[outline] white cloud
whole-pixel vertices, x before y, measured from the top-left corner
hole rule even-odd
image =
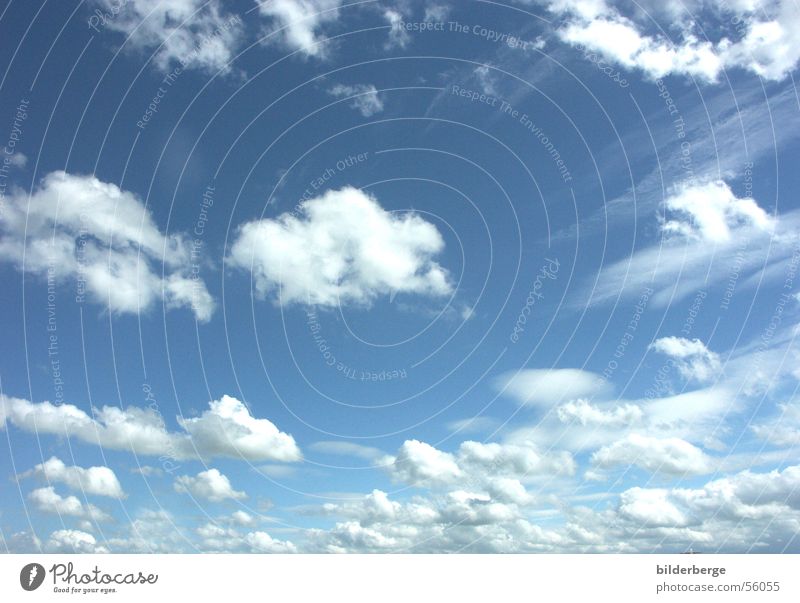
[[[616,465],[637,466],[649,471],[670,474],[698,474],[707,473],[713,470],[713,462],[704,452],[695,446],[679,438],[658,438],[634,434],[628,436],[596,451],[592,456],[592,463],[599,467],[608,468]]]
[[[374,198],[355,188],[328,191],[319,197],[303,202],[299,209],[300,217],[286,213],[277,218],[252,221],[242,226],[231,249],[229,261],[234,267],[252,271],[257,292],[263,296],[275,292],[282,303],[295,303],[330,306],[351,302],[369,305],[377,296],[395,293],[411,293],[440,296],[450,293],[452,289],[447,271],[431,259],[444,248],[444,242],[436,227],[413,213],[396,215],[383,209]]]
[[[112,518],[106,513],[97,507],[91,504],[84,505],[77,497],[71,496],[63,497],[56,492],[53,487],[43,487],[31,491],[28,496],[29,500],[35,505],[37,509],[45,513],[70,516],[88,519],[98,522],[102,522],[111,521]]]
[[[383,102],[377,91],[376,87],[371,84],[359,84],[351,85],[337,84],[328,91],[332,96],[339,98],[348,98],[352,97],[350,106],[360,112],[362,116],[369,117],[383,111]]]
[[[731,240],[733,230],[740,226],[750,226],[765,232],[773,228],[773,219],[751,198],[737,198],[725,181],[716,180],[705,184],[685,187],[665,200],[665,207],[667,211],[678,215],[673,219],[667,220],[663,225],[664,232],[690,236],[709,243],[725,243]]]
[[[404,48],[408,45],[410,38],[409,32],[403,28],[403,15],[398,11],[391,9],[385,9],[383,14],[386,21],[390,24],[389,37],[385,46],[386,49],[397,48]],[[427,9],[426,14],[427,17]]]
[[[255,524],[255,518],[251,515],[246,512],[241,510],[237,510],[232,513],[231,518],[233,522],[237,524],[243,526],[247,526]]]
[[[245,492],[234,490],[228,478],[213,468],[199,473],[194,477],[186,475],[178,476],[175,481],[174,488],[177,493],[189,493],[196,498],[203,498],[213,502],[221,502],[225,500],[239,500],[247,497]]]
[[[127,450],[139,455],[161,456],[176,460],[219,457],[252,460],[298,461],[301,457],[300,451],[291,435],[280,432],[270,420],[254,418],[242,402],[229,396],[210,402],[209,409],[196,418],[177,417],[183,432],[168,432],[161,416],[155,410],[130,407],[123,409],[108,406],[94,410],[94,419],[77,407],[68,404],[54,405],[49,402],[35,403],[22,399],[0,395],[0,427],[9,422],[23,430],[39,434],[54,434],[117,450]]]
[[[259,3],[259,10],[261,14],[272,19],[274,24],[274,31],[282,42],[291,50],[298,50],[308,56],[322,57],[325,53],[325,46],[321,31],[324,25],[336,21],[341,0],[270,0],[272,1]]]
[[[664,489],[646,489],[635,487],[623,492],[620,496],[620,513],[630,519],[645,525],[668,526],[681,526],[687,524],[687,517],[669,499],[669,491]]]
[[[651,344],[650,348],[675,360],[678,369],[681,375],[688,380],[694,380],[700,382],[705,382],[720,377],[721,365],[718,355],[707,348],[704,343],[697,339],[690,340],[679,337],[670,336],[658,339]]]
[[[564,25],[557,32],[560,38],[568,43],[581,46],[600,55],[605,59],[631,69],[639,69],[652,79],[672,75],[685,75],[709,82],[717,82],[725,68],[741,68],[769,80],[781,80],[794,70],[800,57],[800,15],[793,0],[768,0],[739,4],[718,0],[710,5],[687,6],[679,3],[660,3],[655,9],[667,15],[662,26],[669,31],[669,38],[648,20],[640,18],[622,3],[599,0],[588,2],[569,0],[541,0],[552,12],[563,18]],[[724,32],[715,40],[701,38],[703,33],[716,30]],[[739,31],[728,35],[724,30],[733,23]]]
[[[288,541],[277,540],[271,537],[268,533],[262,531],[250,532],[245,536],[245,540],[252,552],[263,553],[293,553],[297,552],[296,546],[292,543]]]
[[[487,443],[472,441],[463,441],[455,454],[442,451],[426,443],[415,440],[406,440],[394,457],[385,457],[381,463],[394,480],[412,485],[433,488],[456,486],[463,488],[493,490],[500,493],[515,489],[524,494],[524,489],[518,480],[528,480],[543,476],[569,476],[575,472],[575,461],[568,452],[550,451],[543,453],[532,442],[510,443]]]
[[[559,402],[573,400],[579,398],[590,398],[595,395],[601,395],[609,392],[610,386],[602,377],[594,373],[578,369],[524,369],[506,373],[497,380],[497,389],[515,398],[520,404],[535,406],[551,406]]]
[[[791,256],[793,247],[797,243],[800,212],[794,211],[772,218],[749,198],[737,198],[723,181],[685,187],[665,201],[665,209],[669,215],[662,225],[664,237],[657,243],[644,248],[603,268],[592,293],[592,303],[613,301],[621,294],[628,297],[639,296],[645,288],[652,288],[649,305],[661,307],[730,279],[731,272],[735,267],[738,277],[736,290],[744,288],[749,277],[763,275],[765,284],[771,280],[784,277],[779,265]]]
[[[20,477],[37,476],[49,482],[61,482],[73,489],[89,494],[118,498],[122,498],[126,496],[116,475],[113,470],[105,466],[95,466],[87,468],[76,466],[68,466],[55,456],[42,463],[37,465],[31,470],[20,475]]]
[[[27,164],[28,159],[26,155],[18,151],[16,151],[9,155],[7,153],[3,160],[7,161],[12,166],[16,168],[24,168]]]
[[[415,440],[407,440],[403,444],[394,458],[385,459],[384,463],[389,466],[392,474],[395,478],[403,482],[416,485],[425,484],[441,484],[452,483],[462,475],[453,455],[439,450],[429,444]]]
[[[17,189],[8,196],[5,210],[0,216],[0,259],[13,263],[17,268],[59,284],[71,279],[75,281],[70,296],[77,294],[107,305],[112,312],[135,313],[146,310],[161,298],[168,307],[189,307],[200,321],[209,321],[214,309],[214,303],[202,280],[190,278],[189,248],[184,236],[162,234],[144,205],[134,194],[91,176],[70,175],[60,170],[48,174],[30,195]],[[164,280],[159,275],[162,269],[168,274]]]
[[[624,427],[641,423],[643,416],[643,410],[635,404],[627,403],[604,409],[583,399],[568,402],[558,407],[557,411],[558,419],[565,423],[575,421],[584,426],[607,427]]]
[[[242,37],[242,21],[239,16],[224,13],[217,2],[205,0],[127,0],[120,5],[119,0],[94,0],[100,9],[110,14],[117,7],[116,15],[106,21],[104,26],[127,35],[126,41],[133,49],[153,51],[155,64],[161,71],[168,72],[176,65],[213,72],[219,70],[227,71]]]
[[[99,553],[109,553],[108,549],[104,546],[98,544],[94,536],[88,533],[78,530],[61,529],[56,531],[51,534],[45,546],[45,550],[50,553],[82,553],[86,554]]]

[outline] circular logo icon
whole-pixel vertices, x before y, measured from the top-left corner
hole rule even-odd
[[[37,563],[30,563],[23,567],[20,573],[20,583],[23,589],[27,591],[34,591],[43,583],[45,576],[45,570],[43,566]]]

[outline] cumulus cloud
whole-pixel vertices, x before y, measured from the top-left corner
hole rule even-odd
[[[390,9],[385,9],[383,15],[390,26],[388,39],[385,45],[385,49],[398,48],[405,48],[408,44],[410,40],[410,36],[408,32],[403,26],[403,15],[396,10]],[[426,16],[427,18],[427,9]]]
[[[86,532],[78,530],[62,529],[52,533],[45,545],[45,550],[50,553],[83,553],[87,554],[96,553],[109,553],[108,548],[102,545],[98,544],[94,536]]]
[[[337,20],[342,0],[273,0],[269,2],[263,2],[259,4],[259,12],[272,20],[274,32],[279,40],[289,49],[299,51],[307,56],[321,57],[325,56],[325,45],[321,31],[325,25]]]
[[[665,525],[672,526],[681,526],[687,524],[687,519],[683,512],[674,505],[669,499],[669,491],[664,489],[649,489],[634,487],[620,494],[620,513],[632,520],[641,524],[661,526]]]
[[[737,198],[725,181],[713,181],[709,183],[685,187],[665,200],[665,209],[677,217],[664,221],[662,228],[666,234],[676,233],[712,243],[725,243],[731,240],[732,232],[740,226],[751,226],[766,233],[773,225],[773,219],[751,198]]]
[[[485,493],[456,488],[442,496],[416,496],[407,501],[392,500],[385,492],[377,490],[359,499],[322,505],[307,512],[340,519],[329,530],[313,529],[307,531],[307,550],[314,552],[535,552],[679,552],[692,548],[708,552],[752,550],[755,545],[763,550],[778,552],[788,544],[800,520],[800,466],[764,473],[743,472],[714,480],[696,488],[631,488],[620,493],[617,504],[594,510],[566,497],[552,497],[553,511],[544,510],[550,526],[546,528],[536,524],[535,497],[523,503],[502,502]]]
[[[237,15],[230,15],[221,10],[218,2],[203,0],[172,0],[165,2],[158,0],[126,0],[121,7],[119,0],[93,0],[99,11],[115,15],[103,23],[96,23],[96,27],[102,26],[126,34],[126,43],[134,49],[152,52],[155,65],[166,73],[176,66],[200,69],[210,72],[221,70],[226,71],[242,38],[242,19]]]
[[[679,438],[658,438],[634,434],[628,436],[596,451],[592,456],[592,461],[596,466],[606,468],[617,465],[636,466],[649,471],[675,475],[708,473],[713,470],[713,461],[701,449]]]
[[[252,552],[263,553],[293,553],[297,552],[296,546],[292,542],[274,539],[267,533],[263,531],[249,532],[245,537],[245,541]]]
[[[456,453],[445,452],[419,440],[406,440],[395,456],[384,458],[381,463],[395,480],[412,485],[431,487],[440,487],[458,485],[462,487],[479,488],[487,487],[491,489],[495,480],[514,479],[530,479],[539,476],[572,475],[575,470],[575,462],[569,453],[554,451],[543,453],[532,442],[514,443],[485,443],[473,441],[462,442]],[[509,489],[510,483],[504,480],[501,489]]]
[[[268,420],[253,417],[243,403],[233,397],[225,396],[209,403],[209,408],[196,418],[177,417],[177,422],[183,431],[173,432],[168,430],[160,414],[153,409],[133,407],[123,409],[107,406],[93,411],[93,417],[71,404],[54,405],[50,402],[34,403],[27,400],[0,395],[0,427],[10,422],[18,428],[32,433],[58,435],[117,450],[127,450],[139,455],[158,456],[179,460],[200,458],[225,457],[255,461],[298,461],[302,456],[292,436],[279,431],[275,425]]]
[[[31,476],[35,476],[50,482],[62,482],[72,489],[89,494],[104,496],[120,499],[126,496],[116,475],[113,470],[105,466],[95,466],[87,468],[76,466],[68,466],[55,456],[19,476],[23,478]]]
[[[77,497],[71,496],[63,497],[55,491],[54,487],[43,487],[30,492],[28,497],[38,510],[45,513],[82,518],[97,522],[102,522],[111,521],[111,517],[106,513],[97,507],[91,504],[84,505]]]
[[[55,286],[73,279],[75,288],[69,295],[86,296],[107,306],[112,312],[135,313],[148,309],[158,300],[163,300],[168,307],[189,307],[200,321],[209,321],[214,309],[214,302],[203,281],[190,276],[190,253],[187,241],[180,235],[163,235],[144,205],[134,194],[91,176],[73,175],[57,170],[45,176],[40,184],[30,195],[17,189],[8,196],[5,210],[0,216],[0,259],[14,264],[18,269],[45,278]],[[158,274],[163,270],[168,274],[164,279]]]
[[[332,96],[339,98],[351,98],[350,106],[354,109],[360,112],[362,116],[369,117],[383,111],[383,102],[377,91],[376,87],[371,84],[361,84],[351,85],[337,84],[328,91]]]
[[[679,337],[670,336],[658,339],[651,344],[650,348],[675,360],[679,372],[685,379],[703,382],[712,380],[720,376],[721,364],[718,355],[707,348],[704,343],[697,339],[690,340]]]
[[[178,476],[175,481],[174,488],[177,493],[189,493],[196,498],[202,498],[214,502],[221,502],[225,500],[239,500],[247,497],[245,492],[234,490],[228,478],[213,468],[199,473],[194,477],[186,475]]]
[[[661,31],[649,20],[632,11],[631,5],[603,0],[538,0],[562,18],[563,25],[556,32],[567,43],[577,45],[623,67],[642,71],[647,77],[658,78],[670,75],[690,76],[708,82],[716,82],[725,68],[740,68],[769,80],[781,80],[794,70],[800,57],[800,18],[793,0],[759,0],[743,3],[715,0],[710,3],[659,3],[650,8],[667,16],[662,23],[668,34]],[[706,38],[705,33],[717,30],[722,33],[715,39]],[[728,31],[731,23],[737,31]]]
[[[606,427],[625,427],[634,425],[641,422],[643,417],[643,411],[638,405],[627,403],[604,409],[583,399],[577,400],[568,402],[558,407],[557,411],[558,419],[565,423],[574,421],[583,426]]]
[[[524,369],[519,371],[508,372],[498,378],[496,385],[498,390],[516,399],[520,404],[527,405],[548,407],[560,402],[572,400],[579,398],[588,398],[610,392],[610,386],[600,375],[579,369]]]
[[[329,306],[348,303],[369,304],[378,296],[401,293],[441,296],[450,293],[452,289],[447,271],[431,258],[443,250],[444,242],[436,227],[413,213],[397,215],[383,209],[374,198],[353,187],[328,191],[321,196],[301,203],[298,216],[287,212],[277,218],[251,221],[241,227],[231,249],[229,261],[233,266],[252,272],[257,293],[263,297],[273,292],[281,302]]]

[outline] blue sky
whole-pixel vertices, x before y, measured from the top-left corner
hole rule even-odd
[[[614,3],[610,0],[538,0],[507,2],[284,0],[225,2],[136,0],[30,3],[11,0],[2,10],[0,214],[1,433],[4,439],[0,549],[14,552],[458,552],[800,552],[800,403],[797,399],[800,290],[798,96],[793,75],[800,53],[800,12],[791,0]]]

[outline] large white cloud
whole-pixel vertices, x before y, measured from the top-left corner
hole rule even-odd
[[[54,405],[49,402],[34,403],[27,400],[0,395],[0,427],[9,422],[19,428],[32,433],[58,435],[117,450],[127,450],[140,455],[159,456],[178,460],[219,457],[240,458],[253,461],[273,460],[278,461],[298,461],[301,457],[300,451],[291,435],[281,432],[269,420],[254,418],[242,402],[228,395],[210,403],[209,408],[196,418],[177,417],[183,431],[173,432],[168,430],[161,415],[155,409],[132,407],[124,409],[107,406],[93,411],[94,418],[75,406],[67,404]]]
[[[95,24],[98,29],[102,26],[124,33],[127,37],[127,43],[137,50],[148,50],[154,54],[154,62],[159,69],[166,72],[177,66],[201,69],[211,72],[219,70],[226,71],[241,40],[242,21],[239,16],[226,14],[220,7],[221,3],[214,0],[124,0],[93,0],[100,11],[113,16],[104,23]]]
[[[308,56],[320,57],[325,55],[325,45],[321,31],[324,25],[335,21],[338,17],[342,0],[273,0],[259,3],[259,10],[261,14],[271,19],[273,23],[273,32],[281,42],[291,50],[297,50]]]
[[[306,512],[340,519],[331,529],[309,529],[304,550],[332,552],[532,552],[676,552],[691,548],[711,552],[718,550],[747,551],[754,547],[778,552],[789,542],[800,524],[800,466],[763,473],[743,472],[711,481],[696,488],[656,488],[634,487],[620,493],[617,505],[603,505],[601,511],[586,507],[569,495],[548,497],[553,508],[537,508],[535,498],[519,504],[497,501],[487,494],[455,488],[443,496],[427,495],[400,502],[378,489],[359,499],[321,505]],[[540,525],[537,517],[547,517],[548,528]]]
[[[201,472],[195,476],[183,475],[176,477],[174,487],[175,491],[181,493],[188,493],[197,498],[202,498],[214,502],[220,502],[226,500],[239,500],[247,497],[245,492],[234,490],[227,476],[223,475],[215,467]]]
[[[756,0],[752,2],[736,3],[727,0],[645,3],[648,13],[643,13],[641,6],[603,0],[534,0],[562,18],[562,25],[557,31],[560,38],[570,44],[580,45],[610,61],[627,68],[640,70],[653,79],[673,74],[691,76],[707,82],[719,81],[723,69],[740,67],[768,80],[781,80],[794,70],[800,57],[800,15],[794,0]],[[715,39],[707,39],[706,34],[716,30],[723,32]]]
[[[676,233],[695,238],[708,243],[724,243],[730,241],[734,230],[740,226],[751,226],[762,231],[768,231],[773,225],[773,219],[751,198],[738,198],[724,181],[717,180],[703,184],[684,187],[665,200],[665,209],[675,217],[665,221],[662,227],[666,234]]]
[[[600,449],[592,455],[592,462],[597,466],[606,468],[618,465],[637,466],[652,472],[671,474],[698,474],[707,473],[713,470],[713,462],[701,449],[679,438],[656,438],[633,433],[622,439]]]
[[[439,296],[452,292],[447,271],[431,259],[444,248],[444,241],[435,226],[413,213],[395,214],[383,209],[374,198],[355,188],[346,187],[339,190],[331,190],[300,205],[297,214],[286,213],[277,218],[251,221],[242,226],[231,249],[229,260],[232,266],[252,272],[257,292],[262,296],[275,292],[281,302],[331,306],[347,303],[368,304],[381,294],[408,293]]]
[[[76,466],[68,466],[61,460],[55,456],[42,463],[38,464],[32,469],[20,475],[20,477],[37,476],[49,482],[62,482],[74,490],[90,494],[115,498],[122,498],[126,496],[116,475],[111,468],[104,466],[95,466],[87,468]]]
[[[168,307],[187,307],[193,310],[198,320],[208,321],[214,309],[214,302],[202,280],[191,278],[189,248],[183,236],[162,234],[144,205],[134,194],[92,176],[74,175],[56,170],[45,176],[38,187],[29,195],[20,190],[14,190],[7,198],[7,204],[0,217],[0,260],[11,262],[20,269],[53,281],[54,285],[72,281],[68,297],[86,296],[99,303],[106,304],[112,312],[135,313],[146,310],[158,300],[163,300]],[[167,275],[163,280],[159,273],[163,270]]]

